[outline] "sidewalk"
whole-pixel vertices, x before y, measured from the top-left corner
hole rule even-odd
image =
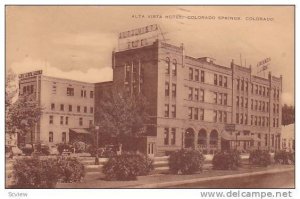
[[[135,181],[107,181],[103,179],[105,177],[102,175],[87,175],[83,183],[64,183],[58,184],[56,188],[162,188],[172,186],[185,184],[198,182],[202,182],[221,179],[227,179],[239,177],[244,177],[269,173],[277,173],[287,171],[294,171],[294,165],[275,165],[265,168],[266,167],[241,168],[235,171],[209,170],[199,173],[191,175],[185,175],[163,174],[157,174],[146,176],[141,176]]]

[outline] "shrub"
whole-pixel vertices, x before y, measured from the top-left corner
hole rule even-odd
[[[57,182],[75,182],[79,181],[83,178],[84,174],[84,166],[80,163],[79,163],[77,159],[73,158],[64,158],[52,159],[54,158],[41,159],[37,157],[30,157],[28,158],[17,159],[13,167],[14,169],[13,174],[15,182],[13,188],[54,188]]]
[[[176,173],[180,172],[183,174],[191,174],[200,171],[202,171],[204,160],[205,159],[203,155],[200,151],[194,150],[183,149],[172,153],[171,154],[169,160],[169,166],[170,170],[172,173]]]
[[[66,157],[62,157],[57,159],[57,165],[59,169],[59,178],[61,182],[68,183],[81,181],[85,174],[85,172],[84,165],[77,160],[76,158]]]
[[[78,153],[84,152],[86,147],[86,144],[83,142],[79,141],[74,143],[73,144],[74,149],[75,147],[75,152]]]
[[[271,156],[269,152],[268,151],[260,150],[255,150],[250,152],[249,161],[251,164],[256,165],[263,166],[267,166],[271,164]]]
[[[213,169],[228,170],[234,170],[239,168],[241,160],[239,151],[222,151],[215,154],[212,161],[213,167]]]
[[[282,164],[294,164],[295,162],[295,160],[294,153],[285,151],[283,150],[279,151],[276,151],[274,157],[275,163]]]
[[[28,158],[18,159],[17,159],[13,167],[14,169],[13,174],[15,182],[14,188],[54,188],[59,178],[59,171],[56,163],[57,162],[50,159],[40,160],[39,158],[33,157]]]
[[[32,147],[25,147],[21,148],[22,151],[25,155],[30,156],[33,152],[34,151]]]
[[[135,180],[137,176],[144,175],[148,175],[151,170],[153,170],[153,163],[151,159],[144,155],[139,153],[124,153],[121,155],[109,158],[108,162],[104,164],[103,169],[103,173],[105,174],[105,178],[108,180]]]

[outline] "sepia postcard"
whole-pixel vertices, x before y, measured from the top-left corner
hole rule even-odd
[[[295,6],[291,5],[221,5],[210,6],[196,5],[133,6],[73,5],[5,5],[5,64],[6,68],[5,105],[5,189],[33,189],[92,188],[97,189],[118,188],[197,188],[201,189],[222,188],[244,189],[249,188],[295,188]],[[288,197],[288,191],[280,191],[275,197]],[[247,195],[247,197],[265,197],[261,196]]]

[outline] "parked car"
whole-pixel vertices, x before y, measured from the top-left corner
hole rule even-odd
[[[56,146],[50,146],[49,151],[50,155],[59,155],[59,152]]]

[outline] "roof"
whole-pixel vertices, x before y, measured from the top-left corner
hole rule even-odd
[[[90,134],[90,133],[87,129],[81,128],[71,128],[70,130],[76,133],[81,134]]]

